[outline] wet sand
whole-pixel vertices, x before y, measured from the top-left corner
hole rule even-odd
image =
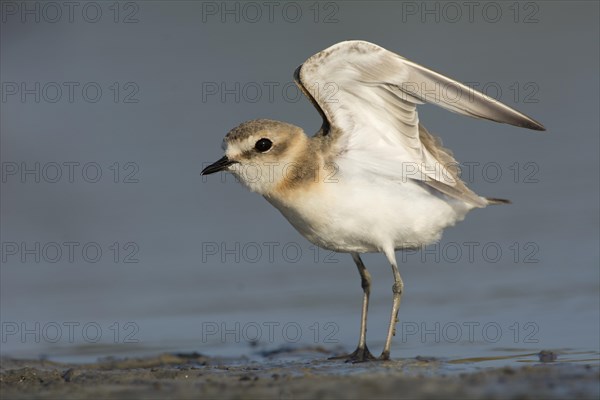
[[[542,354],[540,361],[521,367],[486,368],[479,370],[470,368],[468,373],[449,370],[447,361],[425,358],[401,359],[391,361],[355,364],[326,360],[332,354],[321,348],[292,349],[282,349],[262,354],[259,360],[207,357],[197,353],[183,354],[164,354],[152,357],[126,359],[102,359],[92,364],[71,364],[40,360],[2,359],[0,369],[0,398],[5,399],[77,399],[168,398],[195,399],[199,398],[322,399],[400,398],[421,399],[429,398],[510,399],[546,399],[561,398],[598,399],[600,395],[600,369],[596,362],[591,365],[553,362],[553,358]]]

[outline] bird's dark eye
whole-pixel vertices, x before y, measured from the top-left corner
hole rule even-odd
[[[272,141],[266,138],[261,138],[261,139],[257,141],[255,145],[255,149],[260,152],[265,152],[269,150],[272,146]]]

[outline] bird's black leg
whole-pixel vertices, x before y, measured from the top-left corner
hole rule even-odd
[[[331,360],[342,359],[346,361],[354,363],[377,360],[370,352],[366,344],[367,316],[371,281],[371,277],[360,257],[358,253],[352,253],[352,257],[356,264],[361,277],[361,285],[364,293],[363,298],[360,333],[359,342],[356,350],[352,353],[346,355],[333,357],[330,358]]]

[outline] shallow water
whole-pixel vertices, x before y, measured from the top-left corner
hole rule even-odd
[[[351,264],[335,264],[260,266],[220,266],[221,273],[215,268],[175,271],[160,270],[143,274],[141,265],[121,274],[118,282],[103,282],[100,275],[82,283],[76,274],[51,274],[33,288],[34,296],[3,289],[3,295],[18,299],[17,306],[3,309],[4,335],[3,354],[15,357],[47,357],[54,360],[89,363],[99,357],[116,356],[151,355],[163,352],[197,352],[212,356],[246,357],[259,361],[263,352],[303,346],[318,346],[324,353],[315,356],[324,358],[352,350],[357,340],[361,295],[357,274]],[[550,350],[557,354],[557,362],[598,364],[596,286],[584,279],[574,278],[570,284],[578,289],[573,293],[559,293],[565,282],[540,285],[538,277],[540,267],[425,266],[405,270],[406,288],[392,354],[397,359],[428,357],[440,360],[448,371],[466,371],[486,367],[539,362],[539,351]],[[368,339],[369,346],[375,355],[383,346],[391,297],[387,267],[381,257],[366,257],[373,262],[374,288],[370,305]],[[16,333],[12,334],[12,321],[19,322]],[[499,275],[494,280],[488,277],[495,272]]]

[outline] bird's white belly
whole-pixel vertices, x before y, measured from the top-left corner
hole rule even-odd
[[[461,220],[472,207],[463,202],[440,195],[413,181],[399,183],[381,182],[374,181],[322,183],[308,190],[300,191],[291,198],[283,200],[267,198],[301,234],[314,244],[324,248],[340,252],[379,252],[385,249],[415,248],[435,242],[440,238],[443,230]]]

